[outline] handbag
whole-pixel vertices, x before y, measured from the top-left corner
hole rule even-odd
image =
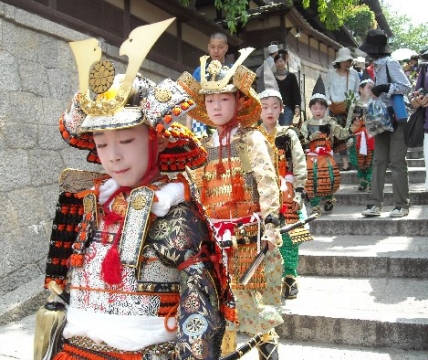
[[[347,101],[343,101],[339,102],[332,102],[329,106],[330,113],[334,115],[343,115],[347,113],[347,105],[348,107]]]
[[[424,127],[425,115],[426,107],[419,107],[414,113],[410,115],[407,123],[405,124],[403,132],[404,132],[404,141],[407,147],[412,148],[422,147],[424,140]]]

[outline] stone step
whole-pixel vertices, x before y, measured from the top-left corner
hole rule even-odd
[[[0,297],[0,325],[3,325],[13,321],[18,320],[37,310],[41,305],[45,303],[49,295],[48,291],[43,289],[44,279],[44,275],[42,275],[37,278],[29,282],[24,284]]]
[[[424,183],[426,174],[425,167],[408,167],[409,179],[409,183]],[[358,184],[359,182],[357,175],[357,170],[352,170],[344,172],[340,172],[341,176],[341,184]],[[392,183],[391,173],[388,169],[385,176],[385,184]]]
[[[306,360],[362,360],[389,360],[393,359],[406,360],[426,360],[427,356],[426,351],[405,350],[394,348],[369,348],[358,346],[351,346],[332,344],[325,344],[311,341],[307,342],[294,341],[279,339],[279,345],[278,349],[279,355],[279,359]],[[258,350],[254,349],[241,358],[245,360],[259,360]],[[250,339],[246,334],[238,334],[238,346],[242,345]]]
[[[420,237],[393,236],[389,237],[381,236],[371,236],[342,235],[338,236],[315,236],[314,241],[309,241],[300,245],[299,252],[299,264],[298,271],[299,275],[349,277],[386,277],[415,278],[428,279],[428,244],[426,236]]]
[[[370,203],[370,195],[369,190],[363,191],[358,191],[359,183],[353,184],[341,184],[339,189],[336,193],[335,196],[337,200],[337,204],[344,205],[363,206],[363,208]],[[428,192],[425,188],[425,184],[421,183],[415,184],[410,182],[409,186],[410,192],[410,205],[428,205]],[[391,184],[385,184],[384,191],[384,206],[392,206],[394,203],[393,199],[392,186]]]
[[[357,235],[361,236],[374,235],[380,235],[385,237],[392,236],[407,236],[411,237],[418,236],[426,236],[428,232],[428,206],[420,205],[415,205],[411,207],[409,215],[402,218],[390,218],[388,213],[392,210],[392,206],[385,206],[380,217],[365,217],[361,215],[361,211],[365,210],[365,206],[360,206],[335,204],[334,208],[332,212],[323,212],[319,218],[310,223],[310,228],[313,235],[331,236],[346,235]]]
[[[300,276],[299,281],[299,293],[297,299],[287,301],[283,307],[284,324],[278,327],[277,331],[281,338],[294,341],[311,341],[332,344],[372,347],[391,347],[407,350],[428,350],[428,280],[415,279],[318,277]]]
[[[421,147],[419,148],[408,149],[406,156],[407,159],[420,159],[424,158],[423,148]]]
[[[425,160],[423,159],[419,159],[420,158],[416,159],[407,159],[408,168],[409,167],[425,167]]]

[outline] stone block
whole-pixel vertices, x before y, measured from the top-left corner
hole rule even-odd
[[[38,143],[40,148],[44,150],[60,150],[70,146],[62,139],[57,124],[53,125],[38,125]]]
[[[34,94],[26,92],[12,92],[10,95],[10,105],[13,110],[13,120],[22,123],[29,123],[36,124],[40,121],[38,120],[43,117],[43,112],[42,99],[38,96]],[[25,106],[22,104],[26,104]]]
[[[31,179],[30,174],[28,157],[27,152],[22,150],[18,150],[0,149],[0,157],[3,161],[0,161],[0,189],[5,192],[25,187],[31,185]]]
[[[31,265],[21,267],[16,271],[12,273],[8,274],[8,276],[4,278],[0,281],[0,296],[2,296],[6,293],[12,291],[16,289],[23,284],[24,284],[38,278],[42,273],[39,267],[35,264],[29,264]]]
[[[2,237],[7,233],[12,233],[18,226],[17,218],[17,214],[15,210],[12,202],[6,192],[0,192],[0,202],[2,205],[0,208],[0,228],[1,240],[6,240]]]
[[[17,64],[17,59],[10,53],[4,50],[0,50],[0,89],[6,89],[9,91],[19,91],[21,88],[18,65]]]
[[[29,152],[29,161],[31,177],[31,181],[33,186],[37,186],[51,184],[57,182],[60,171],[64,168],[64,164],[61,158],[60,153],[56,151],[50,150],[35,149]]]
[[[40,187],[40,188],[42,192],[43,200],[44,198],[43,203],[50,218],[53,219],[55,214],[56,206],[57,200],[58,202],[59,190],[59,183],[55,183],[50,185]],[[50,234],[50,226],[49,224],[49,228],[46,232]]]
[[[46,97],[50,96],[49,80],[46,68],[42,64],[35,62],[31,61],[21,60],[19,66],[19,70],[21,82],[21,86],[23,91],[28,92],[34,94],[39,97]]]
[[[11,191],[9,194],[9,198],[16,213],[18,226],[22,228],[22,232],[26,228],[34,226],[38,226],[42,223],[50,219],[49,215],[44,206],[42,205],[44,200],[42,192],[39,188],[29,187],[28,188]],[[39,231],[37,227],[34,232]],[[28,245],[30,242],[27,242],[27,247]],[[14,242],[18,240],[17,238]]]
[[[24,27],[19,26],[15,23],[4,21],[2,31],[3,29],[3,41],[2,45],[5,50],[18,59],[30,61],[37,62],[37,50],[44,35],[40,33],[36,32],[31,29]]]
[[[22,123],[18,121],[6,121],[3,127],[6,142],[8,148],[13,149],[29,149],[33,148],[37,143],[37,135],[38,133],[36,124]]]
[[[58,121],[62,114],[63,114],[72,98],[73,94],[70,93],[69,101],[66,101],[52,97],[46,98],[42,98],[43,116],[39,120],[39,124],[45,125],[56,126],[58,129]],[[60,134],[57,128],[59,138],[61,138]]]
[[[71,168],[83,170],[103,172],[101,165],[94,164],[86,162],[86,158],[89,152],[85,150],[80,150],[69,146],[69,147],[61,151],[61,156],[64,162],[64,168]]]
[[[9,99],[9,92],[5,91],[1,91],[0,94],[0,120],[6,121],[9,116],[10,118],[11,112],[11,111]],[[1,127],[0,129],[1,131]]]
[[[74,84],[71,80],[71,76],[69,72],[58,71],[58,69],[50,69],[47,71],[48,75],[49,85],[51,97],[64,101],[66,103],[70,102],[74,93],[78,90],[78,86]]]
[[[41,41],[38,51],[38,63],[44,66],[49,69],[57,68],[59,63],[58,50],[58,45],[59,43],[56,38],[46,37]]]

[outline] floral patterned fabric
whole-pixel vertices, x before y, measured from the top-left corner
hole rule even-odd
[[[224,146],[221,156],[225,171],[222,175],[215,172],[216,166],[219,162],[219,150],[218,137],[216,133],[204,143],[208,153],[208,164],[192,173],[192,178],[202,195],[201,200],[209,215],[216,222],[226,220],[244,218],[243,214],[245,209],[245,216],[250,216],[255,212],[260,212],[263,219],[270,214],[278,215],[279,211],[280,197],[276,170],[272,162],[273,154],[272,150],[263,134],[254,128],[239,128],[231,131],[230,146]],[[236,298],[239,325],[233,324],[228,324],[228,330],[239,330],[251,334],[266,333],[283,323],[281,308],[282,259],[278,247],[267,254],[263,262],[266,275],[266,286],[262,289],[255,290],[251,289],[234,290],[234,294]],[[234,190],[233,179],[237,179],[236,174],[243,179],[243,191],[242,198],[238,199]],[[238,208],[238,212],[234,213],[234,205]],[[226,213],[223,209],[226,205],[228,209]],[[238,258],[234,263],[239,263]]]

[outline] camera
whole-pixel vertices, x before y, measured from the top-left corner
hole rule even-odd
[[[417,90],[418,96],[427,95],[427,91],[423,88],[420,88]]]

